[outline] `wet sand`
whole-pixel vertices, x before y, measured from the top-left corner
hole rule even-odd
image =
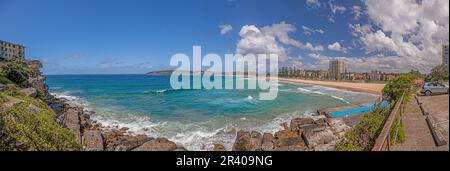
[[[384,89],[385,84],[373,83],[359,83],[347,82],[327,81],[306,80],[299,79],[283,78],[278,78],[279,82],[298,83],[310,85],[316,85],[335,88],[337,89],[341,89],[351,91],[359,92],[368,93],[376,95],[381,95],[382,91],[383,87]]]

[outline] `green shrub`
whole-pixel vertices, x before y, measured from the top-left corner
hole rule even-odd
[[[30,85],[28,81],[30,71],[26,68],[21,65],[13,63],[9,63],[7,64],[2,66],[2,75],[6,76],[5,77],[19,86],[23,88],[29,87]]]
[[[4,76],[1,76],[0,74],[0,84],[5,84],[3,85],[11,84],[15,84],[13,82]]]
[[[0,108],[0,151],[48,151],[71,150],[82,150],[82,147],[76,142],[75,137],[68,129],[60,127],[56,120],[56,114],[44,104],[30,97],[24,96],[11,96],[3,92],[1,95],[2,99],[15,100],[19,102],[12,106]],[[34,105],[34,108],[29,107]]]
[[[385,98],[392,102],[395,102],[399,100],[405,91],[404,103],[407,103],[409,100],[411,95],[415,89],[414,85],[414,81],[417,79],[417,75],[411,74],[403,74],[390,79],[388,82],[382,90],[383,96]]]
[[[384,108],[378,108],[367,114],[363,117],[362,121],[353,128],[345,133],[343,139],[336,143],[336,151],[367,151],[371,150],[381,130],[390,111],[388,106]]]

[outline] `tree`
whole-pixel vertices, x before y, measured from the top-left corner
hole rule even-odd
[[[437,66],[432,69],[430,74],[425,78],[425,81],[429,82],[440,81],[448,81],[449,79],[449,66],[447,65],[442,64]]]
[[[405,100],[403,101],[407,102],[409,100],[409,96],[412,92],[414,89],[414,82],[418,77],[414,74],[409,73],[407,74],[402,74],[391,79],[388,82],[382,91],[384,97],[392,101],[396,101],[400,99],[404,92],[406,93],[405,96]]]

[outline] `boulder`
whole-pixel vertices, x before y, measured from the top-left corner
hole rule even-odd
[[[34,88],[26,88],[19,91],[21,92],[30,97],[31,97],[35,98],[37,95],[37,90]]]
[[[225,147],[226,146],[224,146],[221,144],[214,144],[213,147],[213,151],[227,151]]]
[[[314,121],[315,124],[323,125],[327,125],[328,123],[328,118],[320,118]]]
[[[306,145],[300,136],[298,131],[294,131],[285,130],[277,132],[276,132],[274,137],[273,150],[278,151],[303,151],[308,150],[307,146]]]
[[[337,139],[331,130],[323,130],[325,131],[315,132],[311,131],[303,132],[302,137],[304,141],[309,148],[313,148],[317,146],[327,144],[336,141]]]
[[[352,128],[345,124],[345,123],[342,119],[338,118],[330,118],[329,121],[330,128],[332,132],[336,135],[338,139],[342,138],[346,131]]]
[[[133,149],[151,140],[153,140],[153,138],[148,137],[145,135],[126,135],[121,132],[122,131],[116,130],[112,130],[104,133],[105,149],[109,151],[128,151]]]
[[[0,103],[0,109],[3,108],[9,108],[14,106],[15,105],[21,104],[25,102],[22,100],[14,99],[14,98],[12,99],[8,99],[8,101],[3,103]]]
[[[269,133],[265,133],[264,132],[261,146],[261,150],[264,151],[272,151],[273,147],[273,135]]]
[[[260,151],[261,149],[261,145],[263,140],[263,136],[261,135],[262,134],[256,131],[252,131],[251,134],[251,142],[252,146],[251,151]]]
[[[313,124],[314,124],[314,120],[311,118],[294,118],[296,119],[292,119],[290,123],[290,130],[293,131],[298,131],[302,125]]]
[[[323,131],[328,127],[324,125],[314,124],[309,124],[307,125],[302,125],[300,128],[299,132],[302,133],[306,132],[310,133]]]
[[[335,146],[336,142],[334,141],[335,142],[331,142],[327,144],[323,144],[315,146],[313,149],[313,151],[335,151]]]
[[[41,109],[36,106],[32,104],[29,104],[28,109],[31,111],[35,111],[33,112],[40,113],[41,111]]]
[[[143,144],[132,150],[133,151],[173,151],[178,149],[178,146],[173,142],[172,142],[165,138],[156,138],[158,139],[151,140]]]
[[[251,135],[248,131],[244,131],[242,130],[238,132],[236,138],[234,145],[233,143],[232,151],[248,151],[252,150],[253,147],[251,139]]]
[[[88,130],[83,133],[83,145],[87,151],[101,151],[104,149],[103,138],[101,132],[102,131],[94,130]]]
[[[287,123],[288,122],[284,122],[280,124],[281,128],[282,126],[284,130],[289,130],[290,129]]]

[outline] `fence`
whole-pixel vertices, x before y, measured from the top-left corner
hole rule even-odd
[[[390,135],[391,129],[394,123],[398,113],[400,112],[400,117],[399,122],[401,122],[401,116],[403,112],[403,102],[405,94],[405,92],[404,92],[400,99],[396,103],[394,108],[389,115],[377,139],[376,140],[374,147],[373,146],[372,151],[390,151],[391,137]],[[395,130],[397,135],[398,131],[399,130]],[[395,139],[394,142],[396,141]]]

